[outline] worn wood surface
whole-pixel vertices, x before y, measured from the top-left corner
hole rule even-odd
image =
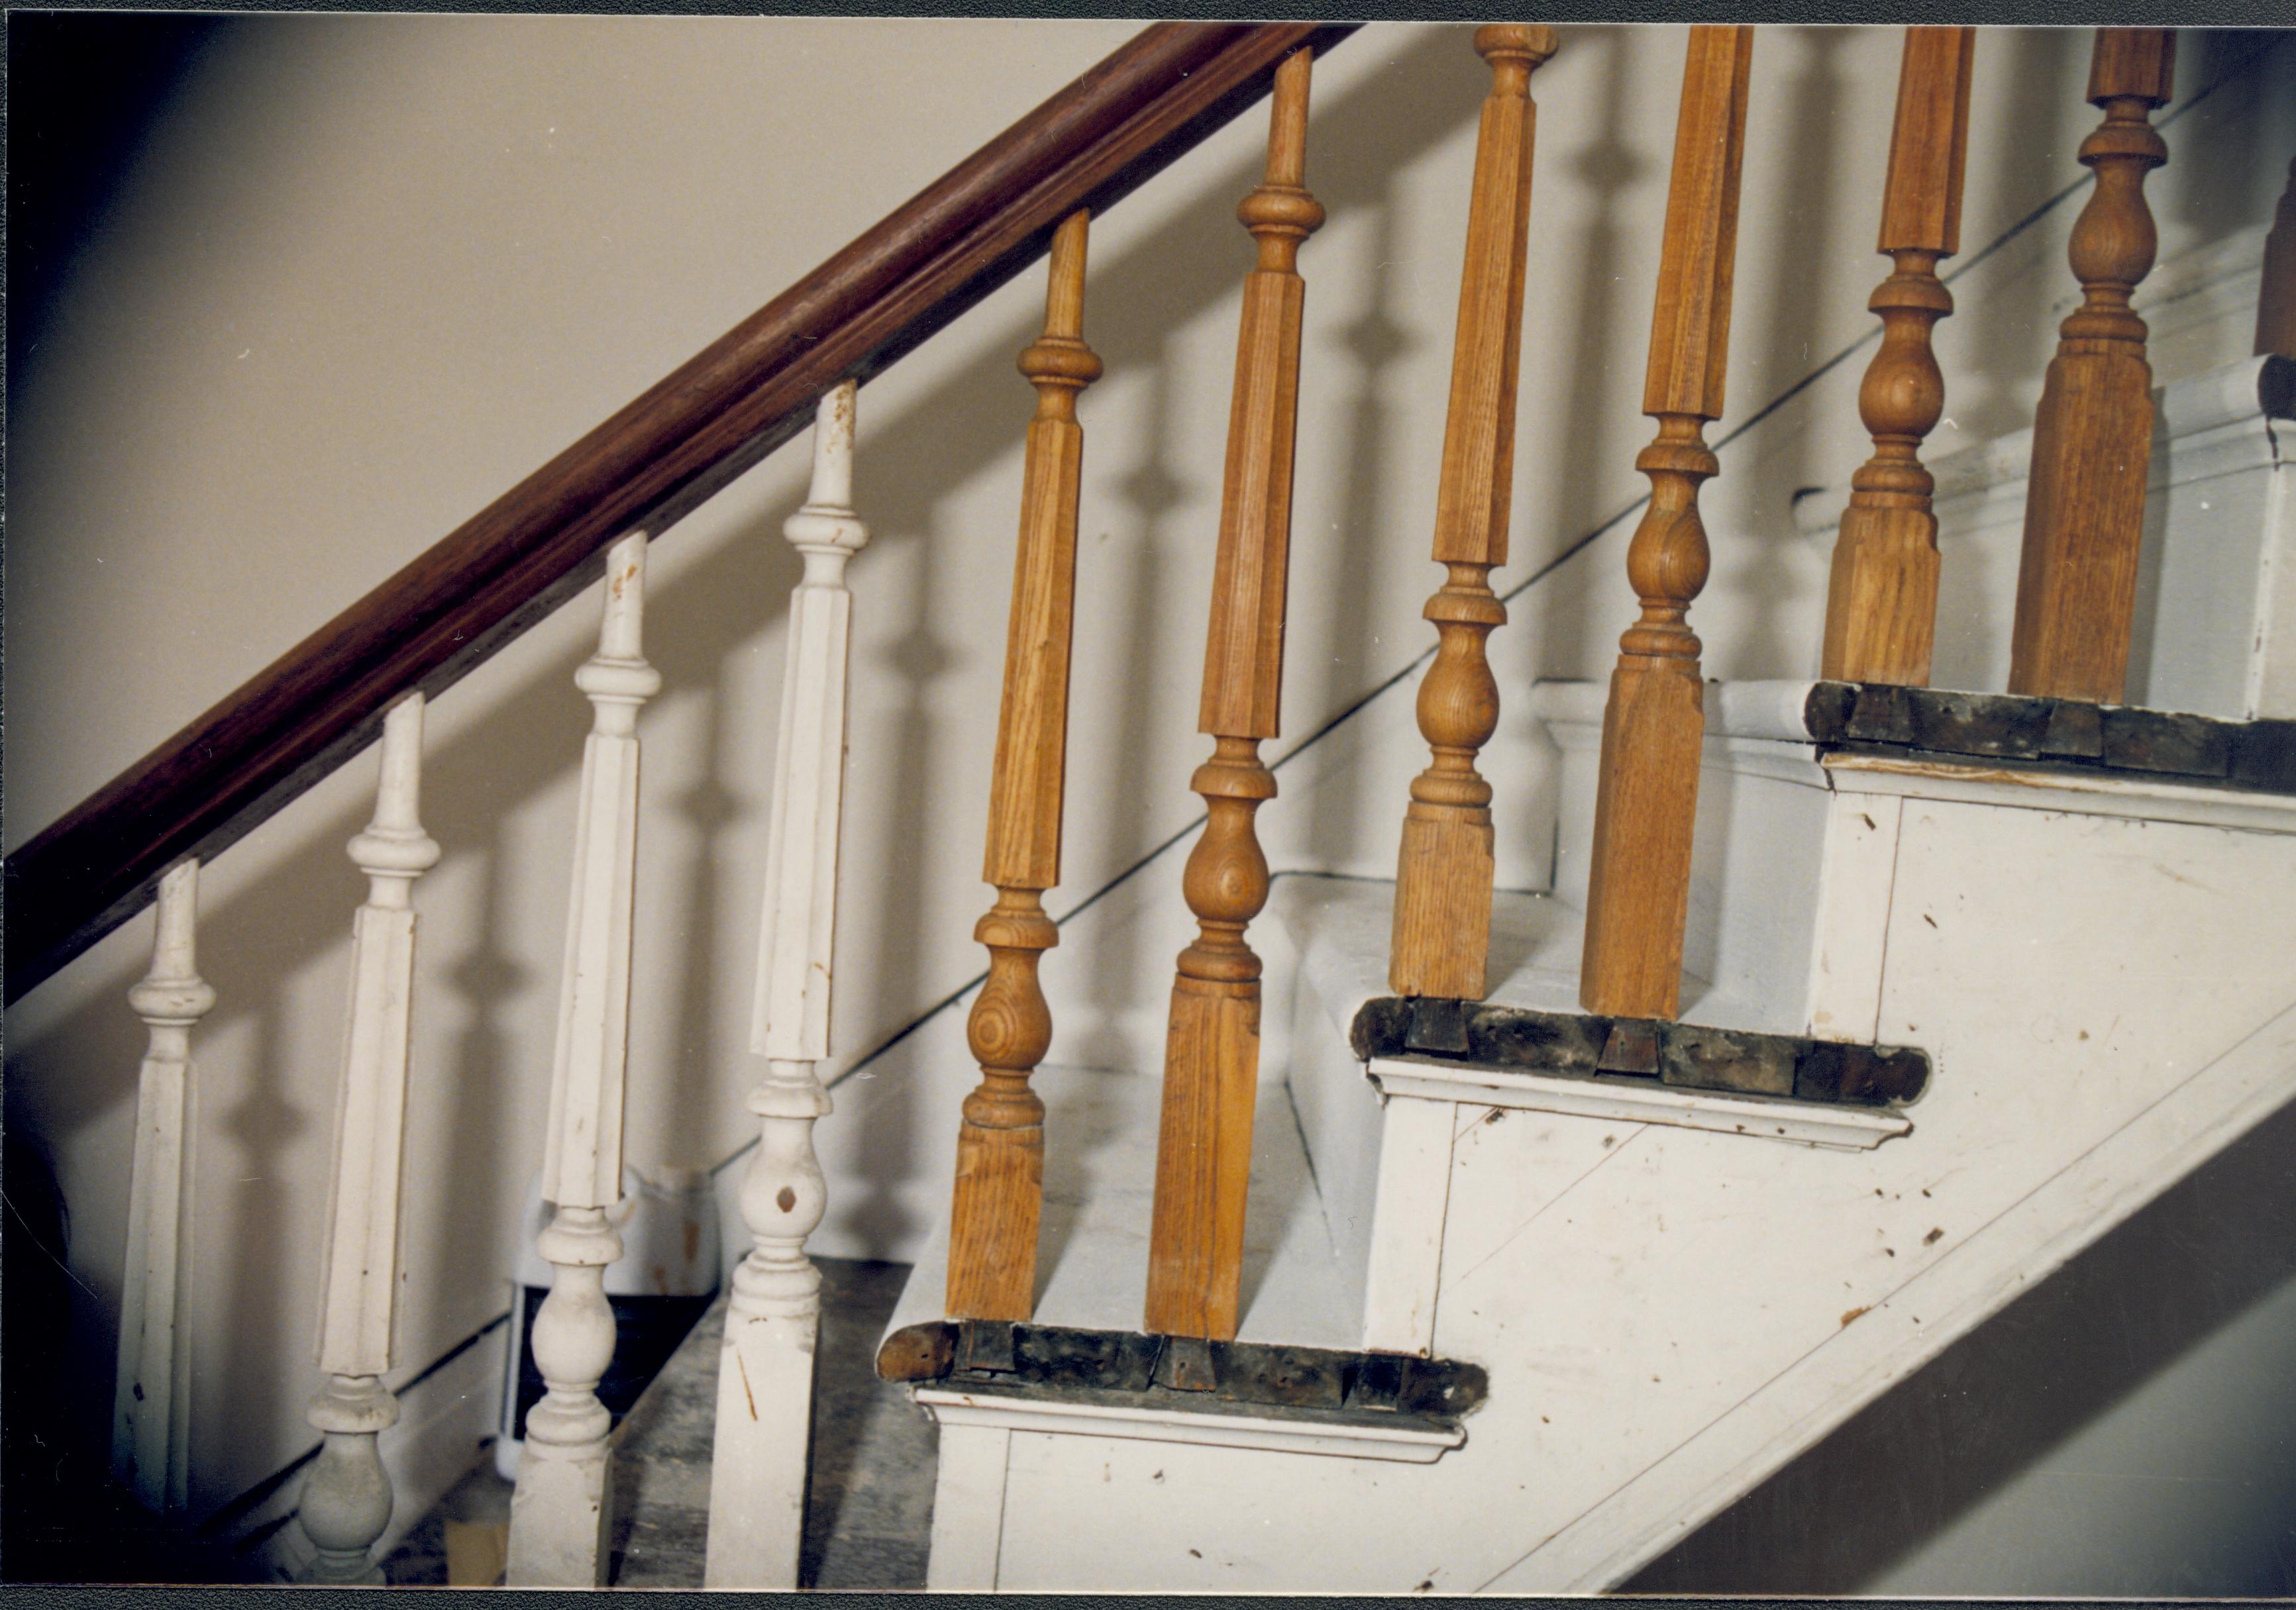
[[[382,1379],[394,1366],[405,1120],[415,924],[411,887],[442,854],[418,818],[424,699],[417,692],[392,707],[384,727],[375,813],[366,830],[349,842],[348,854],[368,881],[368,897],[355,914],[349,999],[334,1129],[333,1167],[324,1238],[316,1362],[325,1379],[307,1416],[324,1441],[302,1489],[299,1518],[316,1552],[307,1574],[311,1581],[381,1583],[381,1573],[370,1551],[390,1518],[391,1488],[375,1439],[398,1418],[398,1401]]]
[[[2134,612],[2154,409],[2144,322],[2130,306],[2130,296],[2153,265],[2157,233],[2143,191],[2144,176],[2168,159],[2167,145],[2147,119],[2171,94],[2175,31],[2103,28],[2096,32],[2087,99],[2105,110],[2104,121],[2081,144],[2079,159],[2095,173],[2095,187],[2072,231],[2068,257],[2083,291],[2083,304],[2063,322],[2036,416],[2012,647],[2009,691],[2117,704],[2123,697]]]
[[[1252,824],[1258,805],[1275,794],[1275,781],[1258,755],[1261,740],[1277,736],[1303,284],[1295,266],[1299,245],[1323,223],[1324,210],[1303,186],[1311,56],[1304,48],[1285,60],[1277,75],[1264,182],[1241,202],[1237,214],[1258,244],[1258,262],[1245,280],[1200,723],[1216,748],[1190,784],[1206,801],[1208,822],[1185,868],[1184,894],[1201,934],[1179,956],[1168,1026],[1144,1327],[1152,1332],[1224,1339],[1235,1335],[1259,1052],[1261,965],[1243,934],[1267,898],[1269,873]]]
[[[2278,201],[2273,224],[2267,234],[2261,276],[2254,354],[2296,358],[2296,159],[2292,159],[2287,184]]]
[[[1926,685],[1935,634],[1939,560],[1931,500],[1934,480],[1919,459],[1919,446],[1942,414],[1947,388],[1931,344],[1934,324],[1953,311],[1952,297],[1937,277],[1937,265],[1957,250],[1975,29],[1913,26],[1906,33],[1878,249],[1893,260],[1893,270],[1868,303],[1883,322],[1884,338],[1860,385],[1859,414],[1874,444],[1874,456],[1856,472],[1833,559],[1823,649],[1823,674],[1842,680]]]
[[[816,1065],[829,1053],[852,598],[844,572],[869,537],[853,506],[857,387],[849,380],[822,397],[816,414],[811,479],[806,503],[783,523],[783,536],[804,558],[805,569],[791,597],[750,1046],[766,1067],[747,1104],[759,1118],[759,1141],[742,1173],[738,1205],[752,1244],[734,1273],[721,1353],[704,1576],[709,1588],[795,1588],[799,1577],[822,1277],[804,1249],[826,1209],[826,1187],[814,1144],[815,1123],[832,1107]]]
[[[1022,1321],[1031,1314],[1042,1194],[1045,1109],[1028,1079],[1050,1046],[1052,1021],[1037,975],[1040,954],[1058,943],[1058,929],[1042,908],[1042,895],[1058,883],[1083,431],[1076,415],[1077,397],[1102,372],[1102,364],[1081,337],[1089,217],[1080,211],[1063,223],[1052,247],[1043,336],[1021,354],[1018,366],[1037,391],[1037,413],[1027,430],[1021,518],[983,876],[998,895],[974,934],[989,949],[989,973],[967,1020],[969,1046],[981,1067],[982,1083],[964,1101],[958,1134],[946,1302],[951,1318]]]
[[[643,625],[646,533],[626,535],[609,552],[597,652],[576,672],[575,682],[593,705],[593,725],[584,748],[553,1077],[545,1132],[544,1199],[554,1205],[554,1219],[538,1238],[537,1252],[553,1268],[552,1287],[532,1327],[532,1350],[547,1387],[528,1415],[508,1534],[505,1582],[514,1586],[591,1588],[605,1585],[609,1563],[609,1414],[595,1389],[615,1351],[615,1319],[603,1287],[604,1271],[624,1251],[610,1212],[620,1200],[639,795],[638,711],[661,686],[661,676],[643,657]]]
[[[1677,1010],[1703,720],[1700,642],[1686,623],[1686,610],[1706,581],[1710,558],[1697,502],[1699,487],[1718,467],[1702,433],[1722,411],[1752,28],[1698,26],[1691,30],[1660,259],[1644,409],[1660,421],[1659,435],[1636,462],[1652,481],[1652,499],[1629,545],[1628,573],[1642,606],[1639,620],[1623,635],[1604,719],[1580,996],[1587,1010],[1631,1017],[1671,1017]]]
[[[1490,784],[1476,772],[1476,755],[1496,730],[1499,691],[1487,662],[1486,638],[1506,617],[1488,579],[1506,557],[1535,128],[1529,76],[1556,49],[1554,30],[1543,25],[1495,24],[1477,29],[1474,46],[1491,64],[1492,84],[1480,114],[1432,552],[1448,576],[1423,611],[1439,635],[1437,655],[1417,692],[1417,722],[1433,753],[1431,765],[1413,780],[1401,838],[1390,962],[1391,986],[1400,994],[1474,998],[1483,994],[1494,871]]]
[[[1300,48],[1328,49],[1355,25],[1162,23],[1145,29],[20,847],[6,862],[6,999],[12,1000],[144,904],[159,875],[190,854],[207,861],[372,740],[386,707],[414,687],[435,695],[595,577],[600,550],[632,528],[659,533],[806,426],[818,398],[842,379],[869,380],[1036,260],[1061,221],[1081,208],[1102,212],[1258,101],[1280,61]]]
[[[114,1479],[154,1514],[181,1511],[188,1501],[189,1333],[183,1322],[191,1275],[187,1218],[197,1104],[191,1043],[193,1028],[216,1004],[216,992],[196,972],[195,946],[199,863],[191,860],[170,870],[160,886],[151,970],[129,993],[129,1003],[148,1027],[148,1045],[139,1070],[112,1422],[111,1467]]]

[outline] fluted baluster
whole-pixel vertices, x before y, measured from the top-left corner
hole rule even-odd
[[[2081,144],[2079,159],[2096,174],[2093,191],[2073,228],[2068,257],[2083,290],[2083,305],[2063,322],[2036,415],[2008,684],[2012,692],[2108,703],[2124,698],[2154,413],[2144,321],[2129,306],[2132,294],[2154,263],[2158,235],[2142,190],[2146,174],[2167,160],[2167,144],[2147,119],[2171,97],[2175,34],[2169,29],[2100,29],[2095,35],[2087,99],[2105,111],[2104,120]]]
[[[129,1002],[149,1028],[149,1044],[139,1072],[135,1134],[113,1413],[112,1468],[115,1477],[149,1509],[179,1511],[187,1500],[188,1346],[182,1322],[188,1273],[185,1207],[196,1108],[190,1032],[216,1002],[216,993],[196,973],[194,948],[199,862],[185,861],[163,877],[158,888],[154,956],[148,974],[129,993]]]
[[[2254,355],[2296,358],[2296,159],[2291,160],[2287,183],[2277,204],[2274,222],[2267,235],[2260,284]]]
[[[543,1181],[554,1217],[537,1239],[537,1250],[554,1267],[552,1289],[534,1321],[531,1345],[547,1392],[528,1414],[511,1522],[506,1581],[515,1586],[592,1587],[605,1581],[611,1516],[608,1442],[611,1418],[594,1391],[615,1351],[616,1324],[603,1288],[604,1271],[623,1252],[611,1214],[619,1198],[639,778],[638,710],[660,688],[660,676],[642,657],[643,594],[648,537],[639,531],[619,540],[608,553],[598,651],[576,673],[576,684],[594,706],[593,727],[585,745]]]
[[[422,830],[417,815],[424,700],[414,692],[392,707],[385,719],[376,809],[371,824],[348,846],[349,856],[369,880],[369,896],[356,914],[342,1079],[334,1133],[334,1168],[327,1219],[316,1363],[328,1377],[308,1413],[324,1440],[300,1494],[300,1524],[318,1552],[305,1575],[312,1581],[380,1583],[382,1575],[370,1551],[390,1520],[394,1495],[378,1451],[377,1436],[398,1418],[398,1403],[381,1378],[394,1364],[402,1158],[415,919],[410,898],[414,879],[439,860],[439,846]]]
[[[1934,645],[1939,564],[1931,503],[1934,479],[1919,460],[1920,445],[1942,415],[1946,386],[1931,347],[1933,326],[1953,311],[1953,298],[1937,276],[1937,264],[1957,250],[1975,29],[1965,27],[1910,27],[1906,34],[1878,250],[1893,259],[1893,271],[1868,301],[1883,323],[1883,339],[1858,393],[1861,419],[1874,442],[1874,454],[1855,474],[1833,560],[1823,650],[1823,674],[1829,679],[1927,686]]]
[[[1555,50],[1554,29],[1544,26],[1493,23],[1476,30],[1474,47],[1492,65],[1492,84],[1482,110],[1471,201],[1432,555],[1448,575],[1423,611],[1439,633],[1439,648],[1417,696],[1417,722],[1432,751],[1432,764],[1412,782],[1400,846],[1390,952],[1390,986],[1399,995],[1480,999],[1484,992],[1494,873],[1492,789],[1475,769],[1476,756],[1497,728],[1499,691],[1487,662],[1486,638],[1507,617],[1488,578],[1506,559],[1535,123],[1529,77]]]
[[[1103,371],[1081,337],[1088,216],[1080,210],[1060,225],[1052,247],[1043,337],[1021,353],[1018,365],[1037,391],[1037,413],[1027,431],[1021,511],[983,877],[998,896],[974,932],[990,953],[989,975],[970,1013],[967,1035],[983,1080],[965,1101],[959,1132],[946,1294],[950,1316],[1023,1321],[1031,1316],[1042,1187],[1044,1107],[1027,1082],[1051,1043],[1051,1016],[1037,976],[1041,953],[1057,944],[1059,931],[1042,908],[1042,894],[1058,883],[1082,439],[1076,398]]]
[[[1718,470],[1702,428],[1722,413],[1751,27],[1734,25],[1692,28],[1666,215],[1644,410],[1660,422],[1657,437],[1636,460],[1652,484],[1650,503],[1630,543],[1627,570],[1642,608],[1639,620],[1622,636],[1603,723],[1580,994],[1590,1012],[1639,1017],[1673,1017],[1677,1009],[1703,725],[1701,642],[1686,624],[1686,609],[1706,582],[1710,555],[1697,503],[1700,486]]]
[[[748,1104],[761,1120],[761,1140],[744,1174],[739,1204],[754,1244],[734,1273],[720,1359],[705,1579],[709,1587],[796,1587],[808,1452],[820,1278],[803,1245],[825,1212],[825,1188],[812,1139],[814,1123],[832,1107],[815,1067],[828,1052],[851,596],[843,579],[848,560],[868,539],[851,506],[856,385],[847,381],[823,397],[816,414],[811,487],[807,503],[783,528],[806,566],[791,601],[751,1046],[767,1066]]]
[[[1244,941],[1245,928],[1267,901],[1269,873],[1253,827],[1255,810],[1277,789],[1258,751],[1263,740],[1277,737],[1303,283],[1294,266],[1299,246],[1324,220],[1324,209],[1303,187],[1311,53],[1303,48],[1285,60],[1276,73],[1265,181],[1239,204],[1238,217],[1257,241],[1258,260],[1244,286],[1199,731],[1215,738],[1214,756],[1195,772],[1190,786],[1205,799],[1209,821],[1185,866],[1183,891],[1201,935],[1180,956],[1170,1008],[1144,1326],[1150,1332],[1224,1339],[1235,1334],[1259,1049],[1260,961]]]

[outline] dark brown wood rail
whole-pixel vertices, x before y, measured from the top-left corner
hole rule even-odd
[[[1144,30],[22,846],[5,861],[5,996],[11,1002],[143,906],[163,872],[189,855],[209,860],[373,739],[389,706],[415,688],[435,695],[586,584],[608,543],[634,528],[660,533],[805,427],[820,394],[847,378],[867,381],[1046,252],[1057,225],[1081,208],[1099,214],[1267,94],[1277,65],[1299,48],[1329,49],[1355,25],[1161,23]]]

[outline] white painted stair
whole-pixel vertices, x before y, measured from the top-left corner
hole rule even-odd
[[[1801,1107],[1834,1132],[1715,1123],[1717,1103],[1647,1084],[1641,1102],[1589,1111],[1526,1079],[1427,1057],[1362,1064],[1346,1037],[1359,1005],[1385,991],[1389,886],[1327,877],[1282,879],[1267,921],[1271,1019],[1290,1008],[1289,1050],[1263,1066],[1261,1148],[1284,1144],[1284,1102],[1296,1113],[1306,1180],[1255,1179],[1247,1338],[1427,1350],[1487,1367],[1491,1385],[1459,1446],[1398,1456],[1206,1434],[1185,1413],[1156,1431],[920,1396],[975,1453],[942,1465],[932,1585],[1013,1590],[1593,1590],[1616,1585],[2296,1093],[2296,798],[2121,772],[1828,753],[1796,726],[1807,683],[1712,686],[1684,1016],[1693,1023],[1923,1047],[1934,1060],[1928,1088],[1903,1114]],[[1048,1101],[1068,1078],[1094,1082],[1103,1126],[1054,1121],[1047,1219],[1046,1323],[1136,1325],[1154,1132],[1152,1077],[1049,1075]],[[1534,698],[1564,757],[1555,890],[1500,898],[1491,996],[1503,1004],[1571,1009],[1599,689],[1555,683]],[[937,1315],[940,1276],[928,1261],[894,1325]]]

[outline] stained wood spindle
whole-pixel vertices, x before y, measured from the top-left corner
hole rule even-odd
[[[638,711],[662,684],[642,651],[644,578],[648,539],[642,530],[619,540],[607,557],[598,652],[576,672],[575,682],[594,706],[593,726],[585,744],[543,1181],[554,1217],[537,1239],[537,1251],[554,1268],[552,1288],[534,1322],[531,1344],[547,1391],[529,1414],[511,1516],[506,1580],[510,1586],[595,1587],[604,1584],[611,1521],[610,1415],[594,1391],[615,1351],[616,1323],[603,1287],[604,1270],[623,1253],[612,1211],[619,1202],[639,781]]]
[[[2267,236],[2260,282],[2254,356],[2279,356],[2296,359],[2296,159],[2291,160],[2287,184],[2277,203],[2275,220]]]
[[[2095,172],[2094,189],[2073,228],[2068,257],[2083,290],[2083,305],[2064,320],[2036,415],[2012,648],[2009,691],[2103,703],[2121,702],[2130,642],[2154,411],[2144,322],[2130,306],[2131,295],[2154,263],[2158,235],[2142,190],[2145,176],[2168,159],[2166,143],[2147,119],[2172,95],[2174,32],[2169,29],[2101,29],[2096,32],[2087,96],[2106,116],[2079,147],[2079,160]]]
[[[754,1244],[734,1272],[720,1359],[704,1581],[711,1588],[794,1588],[797,1584],[809,1443],[821,1276],[803,1249],[826,1209],[825,1186],[812,1140],[815,1122],[832,1109],[816,1067],[828,1055],[836,889],[852,597],[843,576],[869,534],[851,507],[856,383],[846,380],[823,396],[816,413],[811,483],[807,502],[783,526],[783,535],[804,557],[805,568],[790,606],[751,1047],[767,1066],[748,1104],[760,1119],[760,1141],[741,1183],[740,1207]]]
[[[1416,697],[1417,723],[1432,752],[1431,764],[1413,780],[1400,845],[1390,950],[1390,986],[1398,995],[1480,999],[1484,992],[1494,874],[1491,785],[1476,772],[1476,756],[1497,728],[1499,691],[1486,658],[1486,638],[1507,617],[1488,578],[1506,559],[1535,123],[1529,78],[1557,47],[1552,28],[1497,23],[1477,29],[1474,48],[1490,63],[1493,81],[1480,113],[1433,547],[1448,576],[1423,612],[1439,632],[1438,651]]]
[[[1076,415],[1077,397],[1102,373],[1102,363],[1081,339],[1088,215],[1079,210],[1060,225],[1052,247],[1043,335],[1021,355],[1018,365],[1037,393],[1037,413],[1027,431],[1021,520],[983,877],[998,895],[974,933],[990,954],[989,973],[968,1018],[968,1040],[983,1077],[964,1104],[953,1200],[946,1304],[951,1317],[1024,1321],[1032,1312],[1043,1172],[1044,1105],[1029,1087],[1029,1077],[1049,1048],[1053,1023],[1037,977],[1040,954],[1058,943],[1058,929],[1042,908],[1042,894],[1058,883],[1077,536],[1083,434]]]
[[[1927,686],[1931,674],[1940,564],[1931,500],[1935,480],[1919,460],[1921,444],[1942,415],[1946,386],[1931,342],[1935,323],[1953,312],[1953,298],[1937,276],[1938,263],[1957,251],[1975,29],[1966,27],[1909,27],[1906,32],[1878,250],[1893,260],[1893,271],[1868,301],[1884,326],[1882,341],[1860,385],[1859,411],[1875,452],[1856,473],[1832,563],[1821,674],[1833,680]]]
[[[115,1478],[149,1510],[179,1512],[187,1502],[189,1377],[184,1302],[188,1287],[187,1205],[196,1106],[190,1033],[217,1001],[216,992],[197,974],[194,950],[199,862],[192,859],[168,872],[159,885],[153,958],[148,975],[129,992],[129,1003],[147,1026],[150,1041],[139,1071],[135,1132],[113,1415],[112,1468]]]
[[[417,815],[424,701],[419,691],[394,705],[384,721],[376,810],[368,829],[350,841],[348,854],[369,880],[369,896],[355,916],[349,1001],[323,1275],[316,1362],[327,1378],[308,1413],[324,1442],[302,1490],[299,1517],[317,1554],[304,1574],[311,1581],[381,1583],[381,1573],[370,1550],[389,1523],[394,1495],[377,1448],[378,1434],[398,1419],[398,1404],[381,1377],[393,1367],[402,1159],[415,920],[410,897],[414,880],[439,859],[440,848],[422,830]]]
[[[1627,571],[1642,606],[1639,620],[1622,635],[1603,730],[1580,994],[1590,1012],[1636,1017],[1672,1017],[1677,1010],[1703,724],[1700,642],[1686,625],[1686,609],[1706,582],[1710,557],[1697,502],[1700,486],[1719,468],[1702,432],[1722,411],[1752,28],[1708,25],[1691,28],[1669,189],[1643,411],[1660,421],[1657,437],[1636,460],[1652,484],[1650,503],[1630,543]]]
[[[1237,216],[1256,240],[1259,258],[1244,286],[1199,731],[1215,738],[1214,754],[1190,781],[1207,804],[1208,822],[1185,868],[1184,894],[1201,934],[1179,956],[1168,1026],[1144,1327],[1151,1332],[1219,1339],[1235,1335],[1258,1063],[1260,961],[1243,939],[1247,924],[1265,905],[1270,880],[1252,820],[1277,788],[1258,753],[1261,741],[1277,736],[1303,286],[1295,266],[1299,245],[1324,222],[1324,209],[1303,187],[1311,53],[1304,48],[1285,59],[1275,76],[1265,181],[1240,203]]]

